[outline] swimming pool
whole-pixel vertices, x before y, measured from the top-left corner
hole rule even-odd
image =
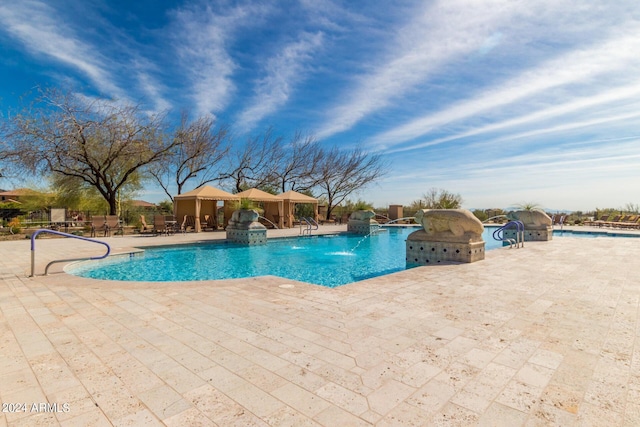
[[[73,264],[65,270],[71,274],[98,279],[133,281],[194,281],[250,277],[270,275],[332,287],[408,269],[405,260],[405,239],[416,227],[390,227],[377,234],[366,237],[349,234],[270,239],[266,245],[248,246],[220,242],[170,246],[166,247],[147,247],[141,256],[123,257],[111,257],[105,260]],[[492,240],[489,229],[485,231],[486,250],[501,247],[502,243]]]
[[[553,236],[568,237],[594,238],[605,237],[635,238],[639,238],[640,234],[627,233],[623,232],[599,231],[573,230],[553,230]]]

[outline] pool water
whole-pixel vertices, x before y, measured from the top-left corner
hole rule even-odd
[[[366,237],[346,234],[291,238],[269,239],[267,245],[247,246],[220,242],[145,248],[144,255],[129,257],[111,257],[106,260],[81,263],[70,266],[67,270],[71,274],[98,279],[133,281],[194,281],[250,277],[270,275],[332,287],[408,269],[405,260],[405,240],[416,228],[390,227],[376,234]],[[502,243],[492,240],[489,229],[485,231],[486,250],[501,247]]]
[[[640,238],[639,234],[626,233],[622,232],[595,231],[574,230],[553,230],[553,236],[568,237],[594,238],[605,237],[611,237],[634,238]]]

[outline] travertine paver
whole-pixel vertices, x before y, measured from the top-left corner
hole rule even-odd
[[[84,279],[61,273],[62,265],[53,266],[54,275],[29,278],[29,241],[0,242],[0,394],[3,409],[0,426],[39,425],[86,426],[106,425],[381,426],[459,425],[502,426],[640,425],[640,262],[640,239],[595,239],[557,238],[550,242],[529,243],[522,249],[488,251],[484,262],[418,268],[333,289],[272,277],[188,283],[127,283]],[[38,239],[37,270],[40,274],[51,259],[101,254],[102,250],[87,243],[64,239]],[[133,247],[225,237],[223,232],[162,237],[116,237],[105,239],[120,253]]]

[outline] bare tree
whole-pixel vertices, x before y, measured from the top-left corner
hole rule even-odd
[[[290,190],[299,191],[306,191],[317,185],[318,170],[324,157],[324,152],[316,139],[312,136],[304,136],[299,132],[297,132],[286,146],[280,146],[281,151],[278,155],[279,160],[275,175],[278,183],[279,189],[283,192]]]
[[[170,189],[174,183],[178,194],[182,194],[185,185],[188,181],[197,180],[196,188],[221,178],[220,161],[224,159],[229,150],[227,143],[228,131],[225,126],[215,128],[215,118],[208,116],[203,116],[190,123],[187,113],[183,113],[180,124],[173,134],[175,145],[172,151],[172,156],[159,165],[149,168],[149,172],[157,181],[172,201],[173,199]]]
[[[388,169],[381,155],[377,154],[369,154],[359,147],[349,150],[341,150],[334,146],[330,151],[326,152],[318,169],[318,186],[323,194],[327,199],[327,218],[331,215],[333,208],[353,193],[369,185],[386,174]]]
[[[3,132],[10,147],[6,155],[21,169],[28,172],[45,174],[76,181],[80,185],[93,186],[108,203],[110,214],[116,214],[118,192],[132,180],[140,178],[140,172],[149,165],[165,160],[180,142],[176,140],[168,141],[163,136],[164,117],[158,115],[151,116],[140,113],[138,106],[124,105],[104,100],[87,100],[71,93],[62,93],[54,89],[40,90],[40,95],[31,108],[10,118]]]
[[[261,188],[275,188],[277,183],[276,174],[278,163],[283,152],[282,147],[282,137],[274,137],[272,129],[269,129],[264,135],[255,137],[248,140],[243,148],[237,150],[229,157],[230,163],[227,172],[222,177],[227,180],[231,181],[233,187],[236,192],[240,192],[252,187]]]

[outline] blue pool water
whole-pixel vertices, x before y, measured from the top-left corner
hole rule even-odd
[[[593,231],[575,230],[553,230],[553,236],[568,237],[596,238],[601,237],[607,237],[636,238],[640,238],[639,234],[626,233],[622,232]]]
[[[225,243],[211,243],[145,248],[144,255],[131,257],[113,257],[107,260],[77,264],[66,270],[72,274],[91,278],[130,281],[192,281],[250,277],[272,275],[332,287],[407,269],[405,258],[405,240],[416,228],[390,228],[386,231],[365,238],[353,235],[318,236],[294,238],[270,239],[266,245],[244,246]],[[491,238],[491,229],[486,229],[484,237],[487,250],[503,246]]]

